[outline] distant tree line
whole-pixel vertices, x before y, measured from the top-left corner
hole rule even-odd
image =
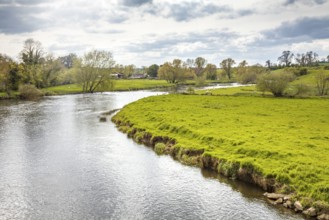
[[[231,58],[227,58],[220,61],[218,67],[214,64],[208,62],[205,58],[201,57],[184,61],[180,59],[175,59],[172,61],[166,62],[161,65],[153,64],[148,67],[137,68],[134,64],[126,65],[116,64],[110,51],[93,50],[86,53],[80,57],[73,53],[63,56],[55,58],[52,54],[45,51],[40,42],[33,39],[27,39],[24,43],[23,48],[19,54],[19,58],[17,62],[5,54],[0,54],[0,92],[6,92],[9,96],[12,91],[16,91],[25,86],[34,87],[38,89],[54,86],[67,84],[78,83],[82,86],[82,91],[90,93],[97,91],[107,90],[113,86],[113,76],[120,76],[120,78],[128,78],[137,73],[146,77],[157,79],[163,79],[172,84],[177,84],[190,79],[195,81],[197,85],[204,85],[206,80],[236,81],[242,83],[258,83],[263,82],[263,85],[258,86],[260,90],[272,92],[275,96],[282,96],[282,92],[269,89],[269,83],[274,82],[276,78],[280,78],[286,82],[293,78],[287,73],[292,71],[295,76],[307,74],[308,69],[306,67],[318,66],[321,62],[329,62],[329,55],[320,61],[318,54],[312,51],[295,55],[289,50],[283,51],[278,58],[278,64],[267,60],[264,66],[260,64],[250,65],[244,60],[237,64],[235,60]],[[271,70],[292,68],[297,67],[298,69],[287,70],[282,76],[272,74]],[[319,87],[324,88],[318,93],[327,94],[327,81],[324,83],[319,83]],[[285,84],[281,82],[280,85]]]

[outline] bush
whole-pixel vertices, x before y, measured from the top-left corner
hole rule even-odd
[[[307,94],[311,91],[310,90],[309,86],[308,86],[304,84],[297,84],[295,87],[296,90],[295,95],[296,96],[300,96],[298,97],[309,95]]]
[[[23,85],[19,87],[19,92],[20,96],[22,99],[31,100],[39,98],[42,96],[42,92],[39,90],[33,85]]]
[[[279,97],[283,96],[284,91],[287,87],[290,81],[291,82],[294,78],[294,76],[290,73],[278,72],[274,72],[276,73],[271,73],[263,75],[260,76],[257,80],[257,89],[263,92],[267,91],[272,93],[275,97]]]
[[[158,143],[156,144],[154,149],[157,154],[159,155],[164,154],[165,149],[166,145],[163,143]]]

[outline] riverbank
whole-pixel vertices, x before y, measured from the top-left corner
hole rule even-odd
[[[288,195],[290,199],[282,202],[282,204],[299,202],[303,208],[296,211],[305,211],[312,207],[318,216],[329,211],[329,163],[326,156],[329,154],[328,139],[329,122],[328,99],[278,99],[266,97],[232,96],[168,95],[145,98],[126,106],[112,118],[120,130],[126,133],[136,141],[152,147],[158,153],[169,154],[183,163],[211,169],[228,177],[235,178],[256,184],[268,192],[275,192]],[[291,208],[297,208],[292,204]]]

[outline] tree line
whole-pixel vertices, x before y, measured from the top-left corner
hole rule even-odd
[[[319,61],[319,55],[312,51],[295,55],[289,50],[283,52],[278,58],[278,64],[267,60],[264,66],[259,64],[253,65],[248,65],[246,59],[236,65],[236,61],[231,58],[226,58],[219,62],[219,69],[215,64],[209,63],[205,58],[201,57],[184,61],[180,59],[176,59],[166,62],[161,65],[154,64],[148,67],[143,67],[139,69],[134,65],[125,65],[117,64],[114,60],[111,52],[102,50],[92,50],[79,57],[75,54],[71,53],[65,56],[55,58],[52,54],[45,51],[40,42],[33,39],[27,39],[24,43],[23,48],[19,54],[19,62],[15,61],[7,55],[0,54],[0,92],[6,92],[9,96],[12,91],[16,91],[25,86],[32,86],[38,89],[65,84],[78,83],[82,86],[82,92],[87,92],[91,93],[100,90],[107,90],[113,87],[113,75],[120,75],[120,78],[129,78],[135,73],[145,73],[151,78],[165,79],[168,83],[177,84],[189,79],[194,79],[197,85],[203,85],[206,80],[216,80],[224,77],[229,81],[235,80],[241,83],[256,83],[256,80],[267,73],[271,70],[290,67],[307,67],[319,65],[320,62],[325,62],[325,60]],[[307,69],[300,68],[297,74],[302,75],[307,74]],[[329,63],[329,55],[326,58]],[[278,97],[282,94],[276,93]]]

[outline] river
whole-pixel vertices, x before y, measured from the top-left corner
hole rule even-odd
[[[158,156],[151,149],[137,144],[116,129],[115,125],[109,121],[102,123],[98,117],[102,112],[123,107],[126,104],[143,97],[160,94],[152,91],[137,91],[130,92],[59,96],[47,97],[37,101],[0,101],[0,219],[111,219],[262,219],[266,220],[286,219],[295,220],[303,218],[289,211],[270,204],[263,198],[261,190],[252,186],[223,178],[217,178],[214,174],[192,167],[185,166],[167,156]]]

